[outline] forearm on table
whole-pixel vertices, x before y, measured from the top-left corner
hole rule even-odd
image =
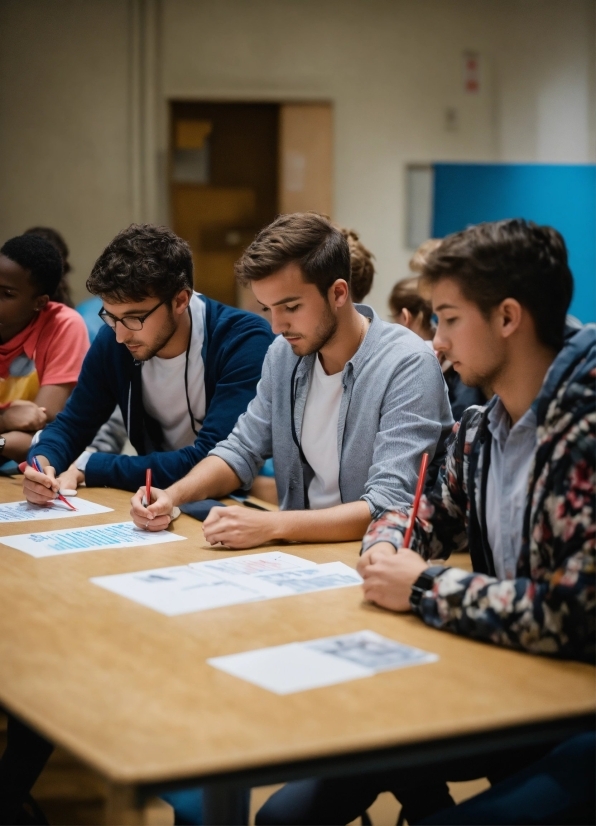
[[[370,510],[368,504],[361,500],[356,502],[344,504],[330,508],[318,510],[288,511],[279,511],[272,515],[275,521],[275,540],[310,542],[352,541],[362,539],[371,520]]]
[[[1,454],[2,458],[20,462],[26,459],[27,454],[31,445],[33,434],[20,431],[10,431],[2,434],[6,440],[5,446]]]
[[[183,478],[168,488],[167,492],[176,506],[188,502],[224,496],[241,486],[241,480],[225,461],[215,456],[208,456],[197,465]]]

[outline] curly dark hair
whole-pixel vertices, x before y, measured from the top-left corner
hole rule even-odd
[[[62,257],[63,263],[63,275],[59,284],[55,292],[51,297],[52,300],[64,304],[69,307],[74,308],[74,302],[72,298],[71,288],[68,276],[72,269],[68,260],[69,254],[69,249],[62,235],[56,230],[52,228],[43,226],[36,226],[25,231],[24,235],[34,235],[45,239],[54,245]]]
[[[35,235],[21,235],[6,241],[0,250],[0,254],[5,256],[29,272],[31,281],[39,295],[53,296],[63,275],[63,263],[62,258],[53,244],[46,240]]]
[[[501,221],[482,223],[446,237],[437,248],[428,255],[423,267],[422,278],[428,283],[435,283],[446,276],[456,280],[467,299],[475,303],[486,316],[506,298],[513,298],[526,308],[533,318],[538,339],[545,345],[559,351],[563,345],[565,321],[573,293],[573,277],[569,268],[566,245],[560,233],[551,227],[538,225],[523,219],[510,219]]]
[[[326,296],[331,285],[339,278],[350,284],[350,253],[347,241],[338,229],[324,216],[313,212],[280,215],[276,220],[260,231],[235,265],[236,278],[243,286],[271,275],[292,262],[298,265],[306,282],[315,284],[322,295]]]
[[[98,258],[86,283],[89,293],[106,298],[115,303],[138,302],[151,296],[166,302],[171,301],[181,290],[193,288],[193,262],[189,244],[166,227],[147,224],[133,224],[117,235]]]
[[[375,272],[373,261],[375,257],[361,242],[358,235],[355,230],[338,227],[341,233],[347,241],[349,246],[351,269],[351,279],[350,283],[353,302],[360,303],[371,290]]]

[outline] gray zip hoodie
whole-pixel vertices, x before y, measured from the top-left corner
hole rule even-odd
[[[354,356],[346,363],[342,375],[343,388],[338,421],[337,443],[340,460],[339,487],[343,503],[364,500],[368,503],[372,517],[377,518],[386,508],[410,505],[413,500],[422,453],[428,451],[432,460],[438,445],[441,451],[453,424],[447,392],[438,360],[421,339],[401,325],[385,323],[367,305],[356,305],[358,311],[371,320],[367,334]],[[305,507],[303,467],[298,448],[293,439],[291,423],[292,397],[292,376],[298,361],[289,344],[280,335],[270,346],[264,361],[257,393],[227,439],[218,443],[209,455],[219,456],[235,471],[245,488],[249,488],[265,460],[273,456],[280,506],[284,510],[299,510]],[[294,376],[294,426],[298,443],[316,353],[301,359]]]

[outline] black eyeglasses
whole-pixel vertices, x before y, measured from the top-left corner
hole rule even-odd
[[[144,323],[150,315],[156,311],[161,306],[166,303],[166,300],[162,301],[143,316],[132,316],[121,318],[119,318],[107,312],[103,307],[98,313],[98,315],[103,322],[107,324],[110,328],[115,329],[118,322],[120,322],[126,329],[133,331],[138,331],[142,329]]]

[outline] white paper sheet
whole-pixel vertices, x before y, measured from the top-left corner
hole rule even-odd
[[[318,564],[297,556],[278,551],[251,554],[228,557],[218,560],[196,563],[191,563],[190,567],[219,572],[225,574],[259,575],[307,568],[316,569]]]
[[[94,526],[9,536],[0,539],[1,543],[38,558],[83,551],[153,545],[186,539],[186,538],[168,531],[150,532],[137,529],[132,521]]]
[[[437,655],[404,645],[365,629],[359,632],[304,642],[294,643],[208,659],[209,664],[233,676],[238,677],[279,695],[283,695],[371,676],[379,672],[438,661]]]
[[[73,511],[58,499],[49,503],[45,506],[35,505],[25,501],[0,504],[0,523],[18,522],[34,520],[41,520],[80,516],[86,516],[110,512],[114,509],[77,497],[72,499],[72,504],[77,510]]]
[[[124,574],[92,578],[91,582],[104,588],[166,615],[173,616],[236,604],[265,599],[277,592],[276,587],[260,581],[258,577],[244,576],[227,577],[217,573],[186,565]]]
[[[320,565],[283,552],[264,552],[160,569],[94,578],[91,582],[166,615],[171,616],[259,600],[276,598],[314,591],[358,585],[362,580],[354,570],[340,562]]]

